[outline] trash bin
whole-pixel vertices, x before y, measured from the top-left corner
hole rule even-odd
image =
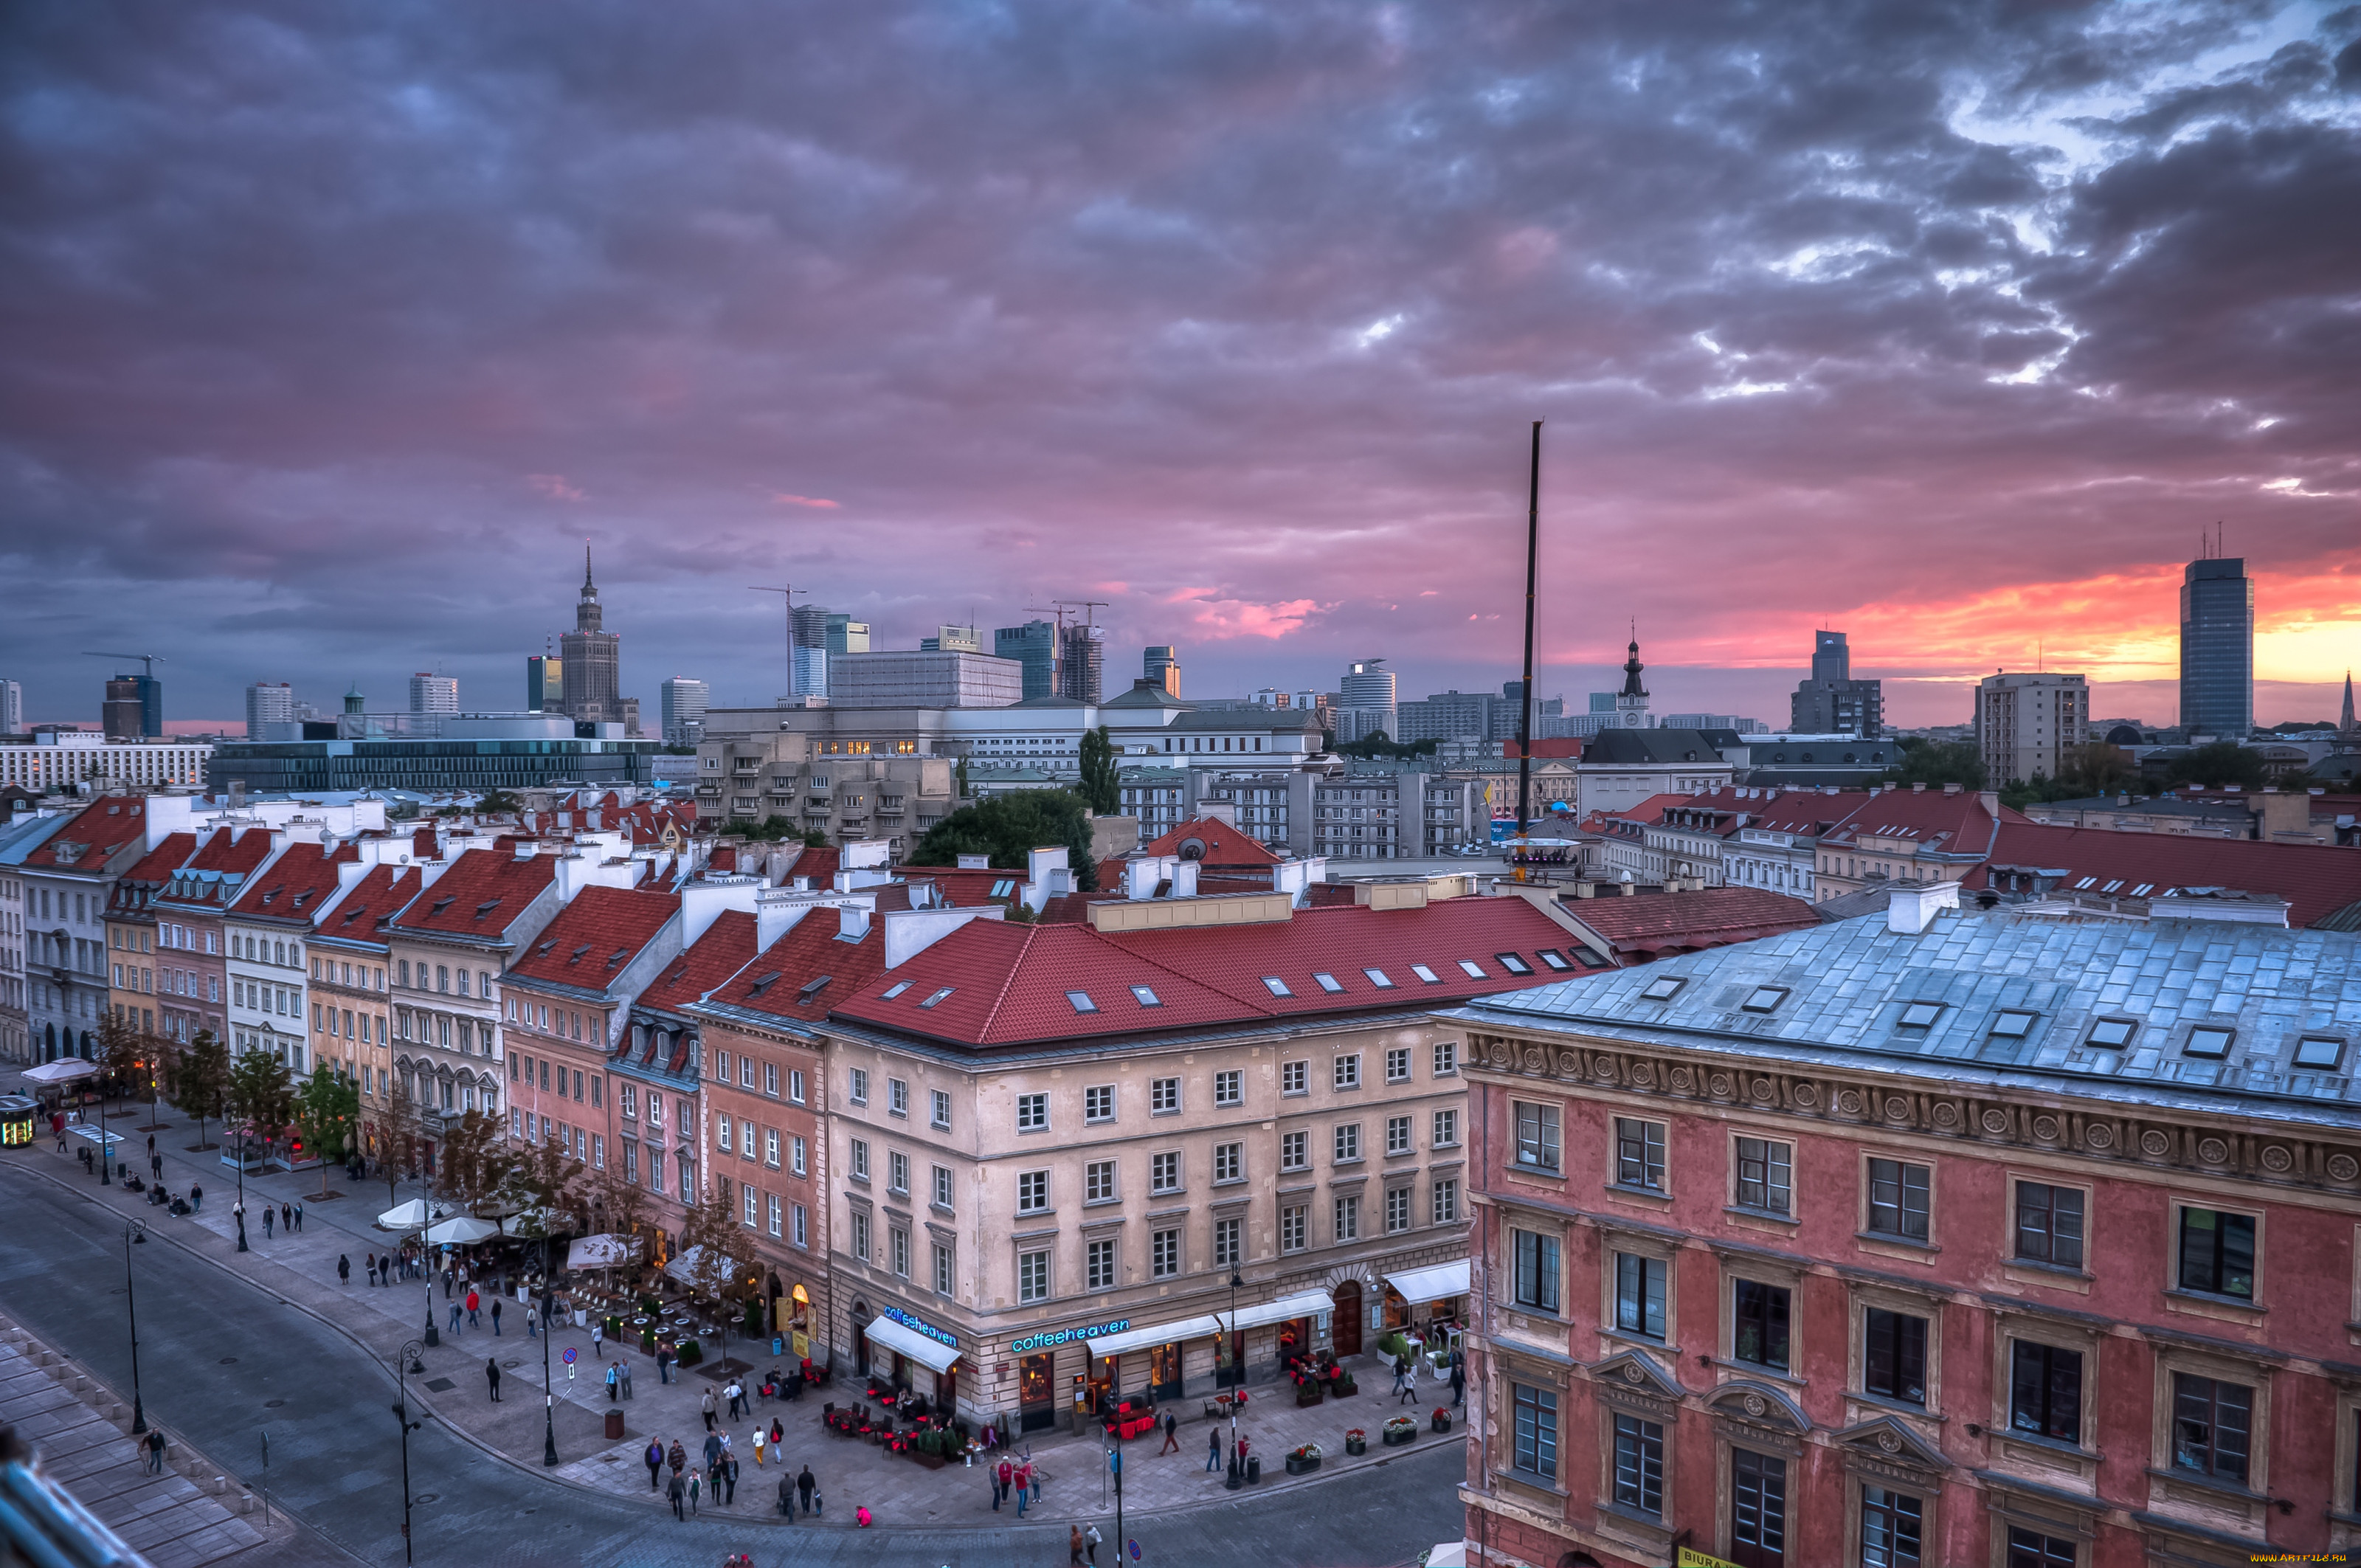
[[[1260,1473],[1260,1456],[1250,1454],[1246,1460],[1246,1479],[1247,1485],[1258,1484]]]
[[[609,1442],[620,1440],[625,1436],[623,1413],[618,1409],[611,1409],[604,1412],[604,1436]]]
[[[785,1353],[785,1342],[783,1336],[774,1335],[772,1341],[771,1354],[774,1356],[782,1356]]]

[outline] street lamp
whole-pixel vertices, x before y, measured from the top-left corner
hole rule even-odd
[[[434,1321],[433,1291],[435,1273],[433,1264],[433,1252],[428,1240],[432,1223],[437,1216],[430,1202],[426,1208],[421,1232],[421,1259],[425,1279],[425,1308],[423,1345],[439,1346],[439,1333]]]
[[[249,1250],[246,1229],[245,1211],[243,1200],[243,1179],[247,1154],[247,1124],[241,1122],[238,1134],[237,1195],[235,1209],[237,1232],[236,1251],[242,1253]]]
[[[1237,1292],[1244,1285],[1242,1274],[1234,1266],[1230,1288],[1232,1297],[1230,1316],[1224,1331],[1229,1339],[1228,1351],[1231,1364],[1233,1398],[1230,1402],[1230,1433],[1231,1437],[1226,1489],[1235,1490],[1241,1487],[1244,1480],[1243,1470],[1238,1459],[1236,1411],[1239,1395],[1243,1390],[1244,1371],[1237,1329]]]
[[[99,1117],[101,1125],[100,1150],[100,1178],[103,1185],[112,1185],[111,1175],[111,1152],[106,1125],[106,1103],[103,1085],[99,1100]]]
[[[131,1246],[136,1244],[144,1245],[146,1241],[143,1228],[135,1221],[127,1224],[126,1244],[126,1309],[130,1340],[131,1370],[135,1398],[134,1420],[130,1431],[135,1436],[145,1434],[148,1430],[144,1416],[144,1405],[140,1395],[136,1321],[136,1298],[133,1293],[133,1277],[131,1265]]]
[[[406,1376],[413,1373],[423,1376],[424,1370],[420,1355],[422,1342],[412,1341],[402,1345],[397,1376],[400,1397],[390,1409],[397,1419],[401,1436],[404,1519],[402,1529],[406,1564],[413,1561],[412,1543],[412,1499],[408,1457],[408,1437],[411,1431],[421,1429],[423,1422],[411,1420],[407,1408]]]
[[[544,1464],[545,1467],[555,1467],[560,1463],[554,1438],[554,1387],[550,1360],[550,1307],[554,1284],[550,1255],[550,1239],[545,1230],[543,1237],[544,1277],[541,1290],[531,1310],[537,1311],[541,1319],[539,1336],[544,1345],[545,1422]]]

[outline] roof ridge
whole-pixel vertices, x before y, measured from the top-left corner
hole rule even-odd
[[[1037,924],[1027,924],[1021,936],[1020,946],[1013,961],[1005,966],[1000,982],[976,1032],[979,1039],[988,1040],[994,1025],[1027,959],[1035,938],[1045,929],[1067,929],[1065,927],[1045,927]],[[972,926],[976,922],[969,921],[965,926]],[[1004,919],[999,924],[1005,926],[1008,923]]]

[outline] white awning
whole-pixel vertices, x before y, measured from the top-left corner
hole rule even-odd
[[[939,1373],[948,1370],[962,1354],[956,1347],[945,1344],[890,1319],[881,1316],[872,1321],[863,1332],[871,1342],[885,1345]]]
[[[575,1239],[569,1245],[566,1266],[568,1270],[614,1267],[633,1261],[639,1256],[642,1238],[636,1235],[601,1234]]]
[[[1387,1274],[1384,1278],[1408,1303],[1417,1304],[1448,1299],[1468,1294],[1471,1288],[1471,1265],[1469,1260],[1462,1259],[1455,1262]]]
[[[1127,1329],[1115,1333],[1093,1337],[1087,1342],[1088,1354],[1101,1357],[1119,1355],[1130,1352],[1216,1335],[1222,1331],[1222,1319],[1207,1314],[1162,1324]]]
[[[1334,1306],[1333,1297],[1325,1290],[1312,1290],[1282,1297],[1271,1301],[1241,1307],[1236,1315],[1235,1329],[1248,1329],[1331,1311]],[[1217,1314],[1218,1321],[1226,1321],[1229,1314]]]
[[[69,1057],[23,1070],[19,1075],[24,1081],[38,1084],[45,1084],[70,1081],[94,1074],[98,1071],[97,1064],[89,1060]]]

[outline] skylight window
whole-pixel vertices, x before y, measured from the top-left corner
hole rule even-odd
[[[1394,983],[1382,970],[1376,968],[1365,968],[1362,972],[1377,987],[1382,989],[1394,988]]]
[[[748,994],[750,999],[760,997],[773,984],[782,977],[782,971],[770,971],[759,977],[749,989]]]
[[[2155,884],[2145,883],[2138,884],[2131,890],[2131,896],[2139,897],[2147,895],[2153,889]]]
[[[1065,992],[1066,997],[1077,1014],[1095,1014],[1098,1010],[1093,999],[1084,991],[1073,990]]]
[[[2073,886],[2074,890],[2079,891],[2090,889],[2096,883],[2097,880],[2096,876],[2085,876],[2075,883]]]
[[[994,882],[989,895],[995,898],[1010,896],[1017,884],[1015,879],[999,879]]]
[[[1462,959],[1457,961],[1459,967],[1467,977],[1475,979],[1484,979],[1490,978],[1486,970],[1475,960]]]
[[[1912,1028],[1928,1028],[1938,1019],[1943,1010],[1943,1003],[1919,1002],[1905,1004],[1899,1022],[1902,1026]]]
[[[1138,984],[1129,988],[1138,1004],[1143,1007],[1159,1007],[1162,1005],[1160,999],[1155,991],[1148,985]]]
[[[502,902],[500,898],[496,897],[483,902],[477,906],[474,918],[480,919]]]
[[[1686,979],[1678,977],[1664,977],[1651,981],[1641,992],[1643,999],[1661,1001],[1671,999],[1686,984]]]
[[[881,1000],[892,1000],[897,998],[911,988],[912,981],[903,981],[895,983],[881,993]]]
[[[1428,966],[1422,963],[1413,963],[1411,967],[1411,971],[1422,983],[1433,984],[1441,983],[1438,975]]]
[[[955,987],[944,987],[936,991],[918,1004],[923,1009],[931,1009],[953,993]]]
[[[1315,971],[1313,977],[1323,992],[1333,994],[1342,992],[1345,989],[1333,974],[1323,971]]]
[[[2114,879],[2103,884],[2099,890],[2103,894],[2113,894],[2121,889],[2124,884],[2123,879]]]
[[[2300,1039],[2293,1057],[2293,1065],[2301,1068],[2319,1069],[2334,1069],[2339,1064],[2345,1041],[2328,1036],[2306,1036]]]
[[[1265,976],[1260,979],[1273,997],[1290,997],[1294,994],[1282,979],[1275,976]]]
[[[1496,953],[1496,959],[1511,975],[1528,975],[1534,972],[1531,965],[1519,955],[1512,952]]]
[[[570,964],[577,961],[590,950],[591,944],[586,942],[578,945],[571,953],[568,960]]]
[[[1742,1010],[1759,1014],[1768,1014],[1775,1010],[1788,992],[1784,987],[1757,987],[1741,1004]]]
[[[808,1003],[831,981],[833,976],[825,974],[806,981],[798,990],[798,1003]]]
[[[2086,1042],[2090,1046],[2112,1048],[2120,1047],[2129,1044],[2136,1033],[2137,1025],[2134,1021],[2120,1019],[2102,1019],[2093,1025]]]
[[[1544,965],[1554,971],[1566,971],[1575,967],[1556,950],[1544,948],[1538,951],[1537,955]]]
[[[2225,1056],[2235,1036],[2235,1030],[2218,1026],[2201,1026],[2192,1030],[2184,1047],[2184,1054],[2191,1057],[2218,1058]]]
[[[2023,1038],[2029,1033],[2037,1014],[2024,1011],[2007,1010],[1996,1014],[1990,1033],[1994,1037],[2012,1039]]]

